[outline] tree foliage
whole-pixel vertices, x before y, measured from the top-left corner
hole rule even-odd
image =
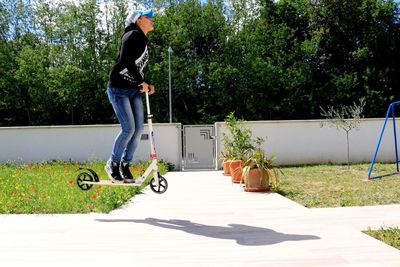
[[[155,31],[149,34],[150,59],[145,78],[156,85],[156,93],[152,98],[152,108],[158,122],[168,122],[168,81],[169,47],[171,47],[173,120],[187,124],[211,123],[222,120],[231,112],[247,120],[290,119],[310,119],[321,118],[319,106],[349,105],[364,96],[367,104],[366,117],[381,117],[389,103],[399,99],[400,39],[398,5],[392,0],[254,0],[250,1],[236,0],[227,1],[219,0],[149,0],[142,3],[155,10]],[[116,119],[105,92],[109,72],[117,54],[127,11],[139,3],[120,0],[67,0],[55,2],[50,0],[2,0],[0,7],[0,126],[70,124],[114,123]]]

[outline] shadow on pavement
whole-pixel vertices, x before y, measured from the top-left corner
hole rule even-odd
[[[163,228],[183,231],[191,234],[213,238],[222,239],[228,239],[235,240],[237,244],[245,246],[258,246],[269,245],[287,241],[293,241],[312,240],[321,239],[317,236],[311,235],[301,235],[280,233],[270,229],[239,224],[230,224],[226,227],[222,226],[215,226],[196,223],[186,220],[176,220],[178,219],[165,220],[153,218],[147,218],[143,220],[113,219],[98,219],[99,222],[122,222],[143,223]]]

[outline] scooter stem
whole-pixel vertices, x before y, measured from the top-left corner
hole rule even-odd
[[[147,116],[148,127],[149,131],[150,146],[151,152],[150,157],[154,160],[158,159],[157,158],[157,156],[155,146],[154,135],[152,123],[152,116],[153,116],[150,111],[149,94],[147,90],[145,93],[146,100]]]
[[[151,117],[152,117],[152,115],[150,109],[149,95],[148,91],[145,92],[146,102],[147,114],[148,118]]]

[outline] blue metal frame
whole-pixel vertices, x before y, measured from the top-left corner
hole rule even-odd
[[[400,101],[397,101],[390,104],[387,111],[383,126],[378,142],[372,161],[369,168],[368,175],[368,179],[376,179],[397,174],[399,174],[399,168],[398,151],[397,144],[396,123],[395,114],[394,110],[395,106],[399,105]],[[377,155],[381,142],[384,132],[390,113],[392,114],[394,139],[395,147],[396,168],[397,172],[393,173],[386,174],[378,176],[371,177],[372,170],[376,159]]]

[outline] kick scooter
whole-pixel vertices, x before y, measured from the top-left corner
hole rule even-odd
[[[151,159],[151,163],[149,166],[140,177],[136,179],[134,183],[121,183],[123,184],[114,183],[110,180],[100,180],[99,177],[95,171],[89,168],[80,167],[79,169],[84,171],[79,173],[77,177],[77,184],[79,188],[85,191],[89,190],[95,185],[125,186],[141,186],[149,175],[153,172],[153,177],[150,182],[150,187],[153,192],[161,194],[167,190],[168,186],[167,180],[159,174],[158,169],[158,164],[156,150],[155,151],[154,133],[152,123],[152,118],[153,116],[150,111],[149,95],[147,90],[145,93],[146,99],[147,119],[148,125],[151,154],[150,155]]]

